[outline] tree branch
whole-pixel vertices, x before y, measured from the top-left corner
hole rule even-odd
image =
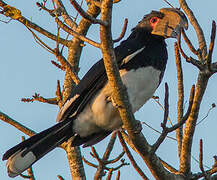
[[[16,19],[13,19],[17,21],[18,21],[26,26],[35,30],[41,34],[42,34],[47,37],[55,41],[57,40],[57,36],[44,29],[38,25],[30,21],[26,18],[21,15],[21,11],[20,14]],[[7,7],[9,6],[10,8],[10,6],[6,4],[6,3],[1,0],[0,1],[0,7],[4,8],[3,9],[4,14],[7,13],[8,9]],[[59,43],[64,44],[62,45],[68,46],[68,41],[64,39],[60,38],[59,39]],[[13,14],[9,14],[9,17],[13,18],[16,15],[12,13]],[[15,8],[18,12],[19,10]]]
[[[198,22],[192,11],[189,7],[187,3],[186,4],[186,0],[179,0],[180,7],[182,8],[188,17],[188,18],[190,21],[190,22],[194,28],[196,32],[198,40],[200,51],[201,49],[203,61],[205,60],[207,53],[207,47],[203,31]]]
[[[184,95],[184,91],[183,76],[181,60],[180,54],[179,52],[177,43],[175,43],[174,46],[175,50],[176,64],[177,73],[178,87],[178,95],[177,112],[177,122],[180,122],[183,117],[183,111]],[[181,152],[182,143],[183,133],[183,128],[182,126],[176,130],[176,136],[178,147],[178,154],[180,158]]]
[[[105,21],[99,20],[91,16],[82,9],[80,5],[75,1],[77,0],[70,0],[71,3],[76,10],[81,16],[89,21],[91,22],[89,23],[96,24],[100,24],[104,26],[106,26],[109,24]]]
[[[214,47],[215,40],[216,34],[216,23],[214,20],[212,23],[211,38],[210,42],[208,55],[207,60],[207,65],[209,70],[211,71],[212,56]]]
[[[100,44],[88,38],[87,38],[84,36],[80,34],[79,34],[75,31],[74,31],[64,24],[57,18],[55,18],[55,20],[59,26],[61,28],[68,33],[72,35],[77,38],[78,38],[83,41],[88,43],[98,48],[100,48]]]
[[[118,42],[123,38],[125,34],[127,29],[128,20],[129,19],[125,18],[124,23],[121,34],[120,35],[117,39],[113,40],[114,43]]]
[[[123,149],[126,153],[131,162],[131,163],[135,169],[142,178],[143,179],[148,180],[148,178],[137,164],[132,155],[127,147],[126,143],[125,143],[123,138],[120,132],[118,132],[118,136],[121,144],[123,148]]]
[[[10,117],[4,113],[0,111],[0,119],[5,122],[15,127],[15,128],[29,136],[32,136],[36,134],[36,132],[29,128],[28,128],[15,120]]]

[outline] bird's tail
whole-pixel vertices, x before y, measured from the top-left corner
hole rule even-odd
[[[34,163],[56,147],[66,141],[71,137],[73,136],[72,127],[72,122],[70,119],[66,119],[68,120],[63,121],[40,133],[35,135],[15,146],[7,151],[3,156],[3,160],[8,160],[7,163],[8,175],[11,177],[15,177],[20,174],[28,168]]]

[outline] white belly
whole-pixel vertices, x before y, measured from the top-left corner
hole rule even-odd
[[[112,91],[108,83],[106,85],[99,93],[94,99],[91,104],[88,104],[81,114],[78,117],[75,121],[73,129],[81,136],[86,136],[91,134],[99,129],[113,130],[119,128],[123,124],[117,110],[108,99],[110,99]],[[130,102],[131,103],[133,112],[135,112],[141,108],[145,103],[149,99],[152,97],[159,84],[160,71],[153,68],[154,67],[148,66],[150,67],[140,68],[136,70],[132,70],[127,72],[126,70],[120,70],[120,74],[123,82],[127,89],[128,94]]]

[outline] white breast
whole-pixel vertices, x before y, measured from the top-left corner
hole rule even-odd
[[[160,76],[161,71],[159,70],[154,69],[154,68],[150,66],[148,67],[140,68],[136,70],[133,70],[126,72],[126,70],[121,70],[120,72],[122,79],[123,83],[126,85],[128,94],[130,102],[132,105],[133,112],[136,112],[146,101],[152,97],[159,84]]]
[[[74,122],[74,126],[73,128],[75,132],[84,137],[93,133],[101,129],[112,130],[119,128],[122,124],[121,119],[117,110],[112,104],[110,100],[112,92],[112,90],[108,83],[107,83],[105,87],[98,93],[91,103],[86,106],[83,111]],[[136,70],[132,70],[128,71],[124,70],[120,70],[120,74],[123,82],[127,89],[128,94],[130,102],[131,103],[133,112],[135,112],[144,105],[146,101],[152,97],[159,84],[160,71],[153,68],[153,67],[149,66],[149,67],[140,68]]]

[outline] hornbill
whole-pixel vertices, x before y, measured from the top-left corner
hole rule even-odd
[[[33,136],[10,149],[3,155],[3,160],[7,160],[8,176],[15,177],[21,173],[46,154],[70,138],[73,138],[72,146],[78,146],[83,144],[83,146],[90,146],[95,144],[103,139],[113,131],[119,129],[122,125],[122,121],[119,115],[117,108],[112,100],[112,90],[109,84],[104,65],[103,58],[95,64],[90,69],[75,88],[66,102],[60,110],[57,116],[57,124]],[[144,16],[142,20],[133,28],[131,33],[127,39],[123,41],[114,49],[121,78],[126,88],[132,108],[134,113],[141,108],[147,100],[151,98],[161,82],[166,66],[168,57],[165,40],[167,38],[177,38],[182,28],[188,29],[188,24],[186,16],[180,10],[173,8],[164,8],[159,11],[153,11],[149,14]]]

